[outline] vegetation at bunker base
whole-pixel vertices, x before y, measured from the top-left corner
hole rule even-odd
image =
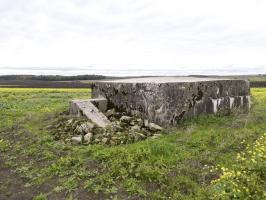
[[[68,109],[70,99],[79,98],[88,98],[90,90],[86,89],[6,89],[2,88],[0,92],[0,162],[0,170],[12,169],[9,178],[0,176],[0,199],[22,199],[21,196],[25,195],[25,199],[82,199],[125,199],[131,197],[137,199],[251,199],[265,199],[265,166],[266,98],[266,89],[252,89],[252,109],[250,114],[235,113],[228,116],[201,116],[187,121],[175,128],[163,132],[167,133],[157,139],[149,139],[131,144],[112,147],[101,145],[83,145],[77,146],[55,140],[53,136],[46,127],[62,112]],[[16,191],[10,189],[12,185],[16,185]]]

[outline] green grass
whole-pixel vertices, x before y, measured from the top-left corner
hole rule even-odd
[[[164,135],[158,139],[150,139],[132,144],[110,147],[101,145],[75,146],[55,140],[46,128],[59,113],[68,109],[70,99],[79,98],[88,98],[91,93],[88,89],[3,89],[0,92],[0,155],[6,166],[15,171],[18,176],[23,178],[24,184],[21,189],[33,191],[37,188],[37,192],[31,192],[35,199],[75,199],[124,199],[129,196],[144,199],[207,199],[216,198],[211,194],[215,189],[211,181],[218,180],[222,172],[218,170],[211,170],[219,165],[229,168],[236,163],[236,155],[246,150],[247,145],[252,146],[254,142],[266,132],[266,89],[252,89],[252,98],[253,104],[250,114],[234,114],[230,116],[222,117],[211,115],[194,118],[185,122],[181,125],[172,129],[166,130]]]

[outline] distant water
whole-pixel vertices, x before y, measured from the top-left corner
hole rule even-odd
[[[266,74],[266,67],[247,67],[243,68],[239,67],[232,67],[230,66],[219,68],[214,67],[204,68],[199,67],[195,68],[183,68],[173,69],[165,68],[158,69],[133,68],[128,68],[126,69],[122,67],[118,68],[107,66],[109,67],[4,67],[6,68],[0,67],[0,75],[15,74],[25,74],[48,75],[73,75],[90,74],[112,76],[168,76],[203,75],[237,75],[260,74]]]

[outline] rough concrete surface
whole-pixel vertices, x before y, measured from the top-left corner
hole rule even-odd
[[[99,109],[93,104],[91,100],[72,100],[70,103],[70,114],[76,115],[79,116],[85,116],[98,126],[104,128],[109,125],[111,123],[103,113],[99,111]],[[93,103],[94,102],[98,100],[93,99]],[[100,102],[102,103],[102,98]],[[97,104],[100,105],[102,104]]]
[[[92,97],[95,98],[101,97],[107,99],[107,105],[108,109],[115,108],[118,110],[124,111],[132,115],[138,115],[143,119],[147,119],[162,126],[169,126],[177,124],[181,120],[196,115],[203,114],[216,113],[222,110],[230,110],[236,108],[245,111],[249,111],[250,107],[250,93],[249,82],[244,80],[236,80],[213,78],[176,77],[153,77],[151,78],[141,78],[125,79],[95,82],[92,87]]]

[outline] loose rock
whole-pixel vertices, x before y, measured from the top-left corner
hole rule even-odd
[[[76,131],[81,134],[84,133],[88,133],[94,128],[94,124],[89,122],[84,122],[86,123],[83,123],[79,126],[77,126],[75,131]]]
[[[149,123],[149,125],[148,126],[151,131],[159,131],[163,129],[162,127],[158,125],[153,123]]]
[[[149,121],[145,119],[144,122],[144,126],[147,127],[149,126]]]
[[[131,127],[131,130],[134,131],[140,131],[141,127],[137,125],[135,125]]]
[[[81,144],[82,140],[82,136],[75,136],[71,138],[71,142],[74,144]]]
[[[148,120],[144,120],[137,116],[129,116],[125,113],[117,112],[113,109],[107,111],[108,115],[110,115],[109,120],[114,117],[114,120],[104,128],[98,126],[84,118],[69,118],[69,116],[61,116],[51,127],[56,140],[61,140],[66,143],[70,142],[73,144],[102,144],[111,145],[128,144],[142,140],[150,137],[154,139],[160,137],[162,134],[154,134],[158,131],[162,130],[162,127],[158,126],[157,124],[151,123],[150,124]]]
[[[86,122],[86,123],[81,124],[82,128],[83,129],[85,133],[87,133],[93,129],[95,125],[94,124],[90,122]]]
[[[132,118],[133,117],[127,116],[122,116],[120,119],[120,121],[126,123],[130,123],[130,122]]]
[[[108,141],[108,138],[103,138],[102,141],[105,145]]]
[[[142,119],[138,118],[139,119],[136,119],[137,126],[138,125],[142,127],[144,124]]]
[[[84,142],[89,143],[92,141],[93,134],[89,132],[85,135],[84,136]]]
[[[146,136],[144,134],[137,132],[136,131],[136,135],[140,137],[142,139],[146,138]]]
[[[73,123],[74,119],[70,119],[67,121],[67,125],[71,125]]]
[[[102,141],[99,139],[95,139],[94,142],[96,143],[100,143]]]
[[[107,112],[105,114],[108,118],[115,115],[116,113],[114,109],[111,109],[107,110]]]

